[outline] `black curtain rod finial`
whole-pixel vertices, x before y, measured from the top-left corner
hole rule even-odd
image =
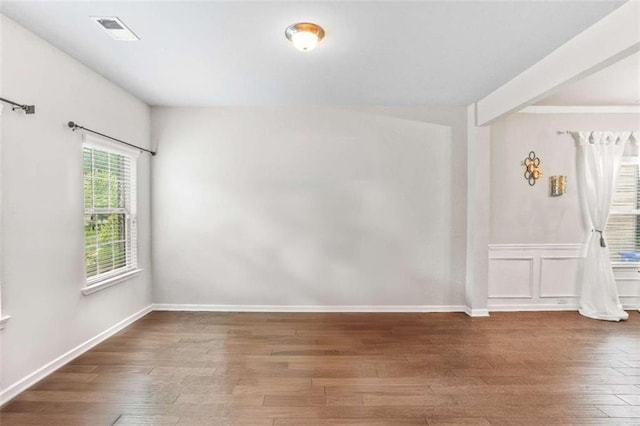
[[[14,111],[19,110],[21,110],[25,112],[25,114],[35,114],[35,105],[31,105],[21,104],[0,97],[0,101],[8,104],[12,105],[11,109]]]

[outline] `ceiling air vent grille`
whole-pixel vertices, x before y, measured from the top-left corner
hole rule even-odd
[[[108,30],[120,30],[124,29],[117,21],[113,19],[101,18],[102,19],[98,19],[99,24],[103,27]]]
[[[136,41],[140,39],[134,33],[117,17],[90,17],[96,24],[114,39],[120,41]]]

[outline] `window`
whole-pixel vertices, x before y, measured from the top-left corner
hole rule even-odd
[[[609,248],[612,263],[640,262],[640,156],[624,157],[619,174],[616,191],[612,205],[609,220],[605,231]]]
[[[137,270],[136,171],[137,153],[132,153],[105,145],[99,141],[94,142],[87,136],[83,148],[84,200],[85,263],[86,277],[86,286],[90,287],[106,281],[113,281],[119,277]]]

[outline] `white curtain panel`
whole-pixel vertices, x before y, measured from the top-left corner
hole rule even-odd
[[[583,264],[581,294],[579,311],[582,315],[599,320],[618,321],[628,319],[628,314],[622,309],[606,243],[605,229],[616,186],[616,181],[621,164],[625,145],[632,132],[578,132],[573,135],[577,143],[578,184],[581,202],[587,227],[586,257]]]

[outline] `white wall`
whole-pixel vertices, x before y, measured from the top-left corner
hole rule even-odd
[[[409,306],[458,307],[464,303],[465,227],[465,108],[152,108],[152,139],[158,150],[153,166],[154,299],[161,304],[308,306]]]
[[[82,187],[82,135],[65,127],[69,119],[143,146],[149,145],[149,107],[73,59],[6,18],[1,16],[2,52],[1,96],[17,101],[36,104],[36,115],[27,115],[5,108],[1,117],[2,125],[2,312],[11,316],[4,330],[0,331],[2,341],[1,384],[5,391],[32,372],[151,304],[149,189],[149,157],[145,154],[140,156],[138,172],[139,233],[139,260],[144,273],[135,279],[88,296],[83,296],[80,291],[84,283],[84,249]]]
[[[580,265],[581,247],[585,239],[584,226],[578,198],[576,171],[576,147],[572,136],[557,132],[569,130],[632,130],[640,128],[640,114],[571,114],[567,113],[549,114],[518,113],[491,125],[491,208],[489,306],[494,309],[537,308],[546,309],[575,307],[580,286],[576,279]],[[640,305],[640,277],[636,271],[627,269],[615,270],[621,300],[628,306]],[[521,163],[532,149],[541,159],[544,176],[531,188],[523,177],[524,167]],[[567,175],[567,193],[559,197],[550,197],[549,179],[550,175]]]
[[[566,130],[632,130],[640,128],[640,114],[549,114],[519,113],[497,122],[491,126],[491,232],[490,243],[495,244],[519,244],[582,243],[584,239],[584,228],[579,206],[576,176],[576,147],[571,135],[557,133]],[[531,188],[523,177],[524,167],[521,163],[531,150],[541,159],[544,176]],[[549,179],[550,175],[567,175],[567,193],[559,197],[549,197]]]

